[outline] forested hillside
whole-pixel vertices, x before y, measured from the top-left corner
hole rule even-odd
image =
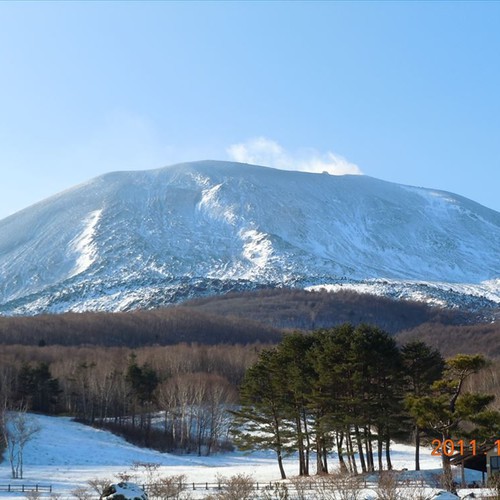
[[[465,325],[449,325],[438,323],[424,323],[414,328],[400,332],[397,336],[398,341],[402,343],[412,340],[419,339],[438,349],[446,356],[451,356],[458,352],[470,354],[482,353],[492,358],[500,358],[500,324],[496,323],[485,323]]]
[[[127,313],[69,313],[58,315],[43,315],[31,317],[0,317],[0,344],[47,345],[55,344],[64,346],[87,345],[137,347],[147,345],[167,345],[185,342],[189,343],[194,342],[210,345],[215,344],[245,344],[257,342],[277,342],[281,337],[281,330],[252,321],[225,317],[181,307],[171,307],[152,311],[139,311]]]
[[[457,310],[434,307],[422,302],[395,300],[368,294],[362,294],[351,291],[332,292],[322,291],[307,291],[300,289],[269,289],[264,290],[215,296],[186,302],[184,306],[196,310],[228,317],[234,316],[254,320],[279,328],[309,330],[320,328],[326,328],[348,322],[354,324],[366,323],[375,324],[393,334],[405,329],[409,329],[426,322],[436,322],[446,324],[467,324],[478,321],[472,314]]]
[[[374,325],[395,336],[399,343],[418,338],[436,347],[446,355],[452,355],[459,352],[472,353],[480,352],[490,357],[500,357],[500,327],[498,323],[484,322],[479,314],[474,315],[459,310],[434,307],[421,302],[399,301],[377,296],[346,291],[334,293],[324,291],[312,292],[294,289],[271,289],[251,292],[229,294],[186,302],[182,305],[149,311],[138,311],[126,313],[69,313],[58,315],[43,315],[31,317],[0,317],[0,344],[51,345],[76,346],[80,345],[125,346],[133,348],[150,345],[170,345],[179,343],[228,344],[278,343],[284,331],[296,330],[307,331],[349,323],[356,325],[365,323]]]

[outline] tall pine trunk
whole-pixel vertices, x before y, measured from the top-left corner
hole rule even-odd
[[[456,487],[453,480],[453,476],[451,467],[450,458],[443,453],[442,456],[443,478],[443,485],[446,489],[452,493],[456,494]]]
[[[336,432],[335,435],[337,451],[338,458],[341,472],[345,472],[347,471],[347,467],[344,459],[342,445],[343,447],[343,443],[344,435],[342,431],[340,432]]]
[[[368,471],[374,471],[374,462],[372,444],[371,439],[371,435],[370,426],[366,426],[364,429],[364,435],[366,451],[367,465]]]
[[[323,458],[324,470],[325,474],[328,474],[328,450],[326,445],[323,445],[322,454],[323,452]]]
[[[286,474],[283,466],[282,447],[282,443],[279,422],[275,414],[273,418],[274,422],[274,426],[276,433],[276,441],[277,439],[276,447],[277,459],[281,477],[282,479],[286,479]]]
[[[383,441],[381,433],[379,428],[377,439],[377,445],[378,465],[379,471],[383,471],[383,462],[382,458],[383,454]]]
[[[386,438],[386,456],[387,468],[389,471],[393,469],[392,464],[390,453],[390,436],[388,431]]]
[[[420,429],[418,425],[415,425],[415,470],[418,471],[420,470]]]
[[[443,481],[443,485],[447,490],[456,495],[456,486],[453,480],[453,475],[451,466],[450,457],[443,452],[442,453]],[[450,437],[448,435],[444,434],[442,436],[442,444]]]
[[[305,475],[309,475],[309,469],[310,451],[311,445],[310,441],[309,428],[307,422],[307,415],[304,407],[302,411],[302,416],[304,427],[304,432],[306,441],[305,454]]]
[[[279,469],[280,471],[281,479],[286,479],[286,474],[283,465],[283,460],[282,456],[281,449],[278,449],[277,452],[277,457]]]
[[[323,449],[324,437],[322,434],[318,434],[316,441],[316,447],[317,469],[317,474],[320,475],[327,473],[326,463],[324,462]]]
[[[297,436],[297,441],[299,460],[299,476],[306,475],[305,452],[304,454],[304,442],[300,415],[296,415],[295,421]]]
[[[362,472],[366,473],[367,469],[364,455],[361,436],[359,428],[356,424],[354,428],[354,429],[358,451],[360,461],[362,470]]]
[[[356,475],[358,474],[357,465],[355,457],[350,429],[348,429],[347,432],[347,437],[346,444],[347,442],[348,459],[350,468],[352,473]]]

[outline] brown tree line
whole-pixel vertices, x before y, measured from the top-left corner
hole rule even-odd
[[[493,323],[483,323],[463,325],[449,325],[437,323],[425,323],[414,328],[400,332],[397,336],[398,342],[403,343],[417,339],[421,340],[436,348],[446,356],[452,356],[458,352],[470,354],[481,353],[491,358],[500,358],[500,322]]]
[[[444,325],[467,325],[479,321],[470,315],[452,310],[434,308],[422,303],[394,300],[346,291],[335,293],[285,289],[229,294],[224,296],[201,299],[184,304],[156,310],[121,313],[71,313],[30,317],[0,317],[0,345],[18,344],[31,345],[93,345],[138,347],[146,345],[170,345],[182,342],[197,342],[206,344],[267,342],[278,343],[282,337],[282,329],[314,330],[318,328],[326,328],[348,322],[356,325],[362,323],[375,324],[392,334],[419,328],[438,328]],[[499,337],[498,327],[495,334]]]
[[[29,345],[61,345],[66,346],[89,345],[138,347],[148,345],[167,345],[198,342],[209,345],[220,344],[243,344],[259,342],[279,342],[283,332],[270,326],[263,325],[249,319],[222,317],[216,315],[179,306],[149,311],[139,311],[123,313],[111,313],[95,312],[58,314],[29,317],[0,317],[0,345],[18,344]]]
[[[455,324],[464,324],[478,321],[477,317],[464,311],[440,308],[416,301],[398,300],[346,290],[336,292],[318,291],[311,292],[300,289],[265,289],[251,292],[232,292],[222,296],[214,296],[192,300],[184,303],[184,307],[197,311],[227,317],[250,319],[278,328],[309,330],[328,328],[348,322],[355,325],[363,323],[374,324],[392,334],[416,327],[424,323]]]

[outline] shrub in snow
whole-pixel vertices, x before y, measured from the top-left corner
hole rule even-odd
[[[134,483],[128,482],[121,482],[116,484],[112,484],[105,488],[100,498],[102,500],[148,500],[148,496],[140,486]]]
[[[244,474],[238,474],[226,479],[227,478],[217,475],[217,480],[223,490],[216,494],[205,497],[206,500],[251,500],[254,496],[254,481],[251,476]]]
[[[150,497],[160,500],[177,500],[181,498],[186,498],[189,496],[185,493],[186,487],[186,475],[176,475],[174,476],[157,478],[155,482],[147,485],[147,487]]]
[[[316,480],[316,490],[319,497],[323,500],[361,500],[363,497],[364,480],[359,476],[355,476],[339,470],[331,474],[322,476]]]
[[[92,492],[87,488],[83,487],[79,487],[71,491],[72,496],[78,500],[92,500]]]

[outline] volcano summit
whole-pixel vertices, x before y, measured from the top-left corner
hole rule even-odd
[[[103,175],[34,205],[0,221],[0,315],[92,310],[117,311],[157,307],[199,295],[267,286],[306,286],[326,284],[378,284],[409,289],[424,286],[450,292],[465,293],[482,300],[500,302],[500,213],[452,193],[391,183],[364,176],[336,176],[279,170],[245,164],[202,160],[149,171],[117,172]]]

